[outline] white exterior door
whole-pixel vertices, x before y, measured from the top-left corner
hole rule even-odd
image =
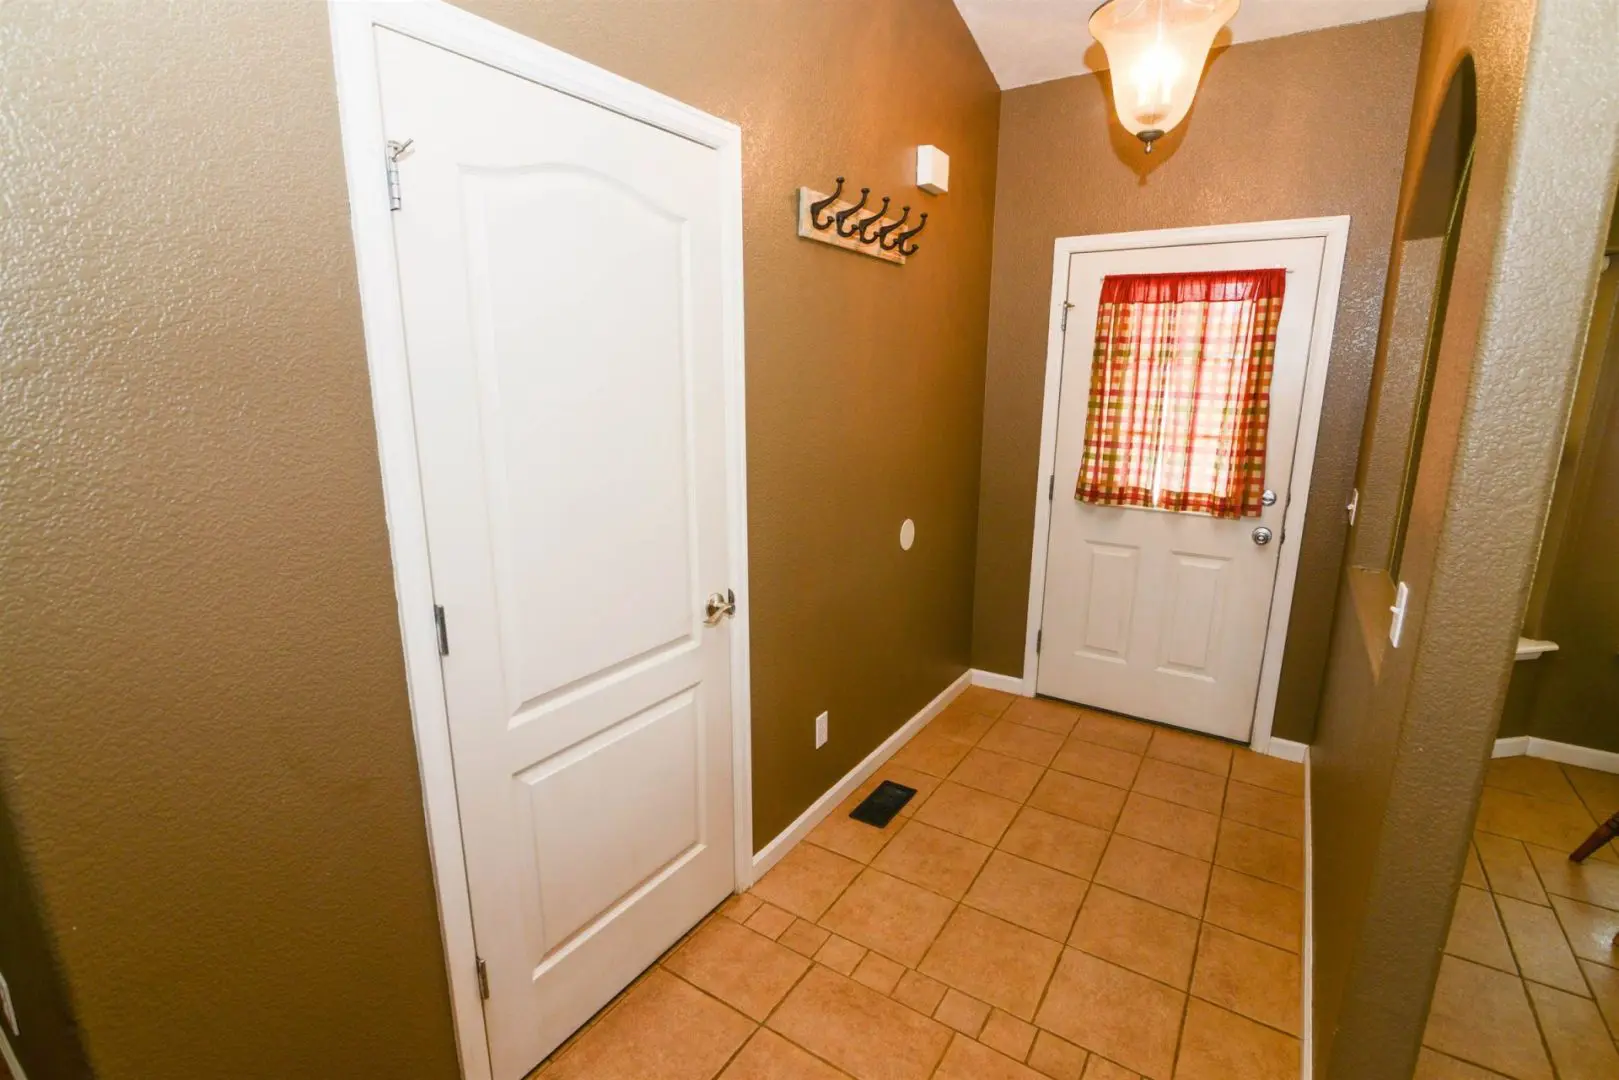
[[[1042,694],[1246,742],[1252,728],[1299,423],[1325,240],[1313,237],[1081,253],[1070,257],[1055,460],[1036,688]],[[1219,519],[1202,514],[1086,504],[1073,497],[1083,455],[1097,310],[1103,279],[1109,275],[1276,268],[1288,270],[1275,354],[1264,480],[1276,497],[1259,518]]]
[[[723,196],[720,153],[692,141],[407,36],[376,30],[386,138],[408,146],[399,159],[402,207],[392,214],[433,585],[448,641],[442,664],[476,944],[488,972],[487,1027],[496,1080],[518,1080],[734,888],[729,623],[707,626],[706,597],[729,588],[721,263]]]

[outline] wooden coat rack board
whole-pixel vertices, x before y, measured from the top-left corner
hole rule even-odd
[[[804,187],[799,188],[798,236],[901,265],[920,248],[910,240],[925,227],[928,215],[922,212],[915,227],[905,228],[911,207],[905,206],[898,217],[887,215],[890,198],[883,197],[880,207],[867,207],[871,189],[862,187],[859,201],[852,201],[841,198],[844,179],[839,177],[834,191],[829,195]]]

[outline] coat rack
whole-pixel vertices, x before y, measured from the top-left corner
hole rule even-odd
[[[897,217],[889,217],[890,197],[882,197],[880,206],[869,208],[870,188],[861,188],[858,202],[843,198],[844,177],[836,177],[836,187],[830,195],[804,187],[799,188],[799,236],[901,265],[921,247],[912,240],[926,225],[928,213],[921,213],[914,227],[904,228],[909,219],[911,206],[904,206]]]

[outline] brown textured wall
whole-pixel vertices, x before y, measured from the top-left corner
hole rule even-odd
[[[1543,657],[1527,734],[1556,741],[1608,751],[1619,751],[1619,562],[1613,554],[1619,549],[1619,417],[1611,407],[1587,453],[1593,455],[1591,482],[1555,560],[1551,590],[1544,619],[1537,634],[1559,643],[1559,651]]]
[[[15,1010],[23,1026],[21,1036],[4,1032],[27,1077],[55,1080],[89,1080],[91,1073],[73,1013],[61,980],[55,937],[46,924],[45,916],[22,853],[19,837],[0,793],[0,974],[5,974]],[[5,771],[0,767],[0,792],[6,787]],[[8,1079],[4,1065],[0,1063],[0,1078]]]
[[[1619,147],[1619,83],[1609,61],[1619,8],[1614,2],[1532,5],[1514,0],[1434,0],[1428,11],[1400,221],[1409,215],[1427,136],[1453,69],[1470,52],[1478,69],[1477,155],[1457,256],[1402,569],[1413,595],[1401,648],[1386,648],[1388,580],[1383,566],[1350,569],[1344,576],[1312,763],[1315,866],[1315,1075],[1326,1080],[1392,1080],[1412,1073],[1486,764],[1503,703],[1589,309]],[[1397,471],[1362,478],[1380,489],[1403,482]],[[1559,134],[1573,127],[1583,134],[1574,150]]]
[[[1050,293],[1052,244],[1060,236],[1344,214],[1353,217],[1316,463],[1276,715],[1276,735],[1307,741],[1315,712],[1343,543],[1344,521],[1371,368],[1422,24],[1419,14],[1235,46],[1214,56],[1189,119],[1148,157],[1116,124],[1104,78],[1087,75],[1014,90],[1003,96],[980,502],[973,665],[1004,674],[1022,673]]]
[[[318,5],[11,3],[0,14],[4,166],[0,168],[0,327],[4,327],[0,573],[0,759],[7,797],[97,1074],[104,1079],[452,1075],[454,1054],[388,557],[324,9]]]
[[[0,553],[0,778],[44,917],[37,956],[59,941],[61,971],[99,1077],[114,1080],[455,1075],[454,1050],[403,675],[359,315],[324,4],[187,0],[118,4],[63,0],[0,7],[0,147],[0,333],[4,333]],[[479,12],[734,120],[744,128],[757,835],[761,844],[968,665],[997,101],[994,83],[949,0],[806,4],[574,0],[547,4],[477,3]],[[920,255],[903,270],[795,239],[794,189],[840,173],[933,211]],[[953,154],[953,192],[931,201],[906,184],[911,148],[926,141]],[[812,752],[812,716],[832,710],[831,746]],[[918,523],[916,548],[902,556],[896,534],[906,515]]]
[[[1525,624],[1526,635],[1555,641],[1560,649],[1533,662],[1515,664],[1500,736],[1527,735],[1608,751],[1619,751],[1619,568],[1612,555],[1619,546],[1619,334],[1614,333],[1619,307],[1619,267],[1616,263],[1601,276],[1590,328]],[[1619,248],[1610,236],[1609,249]]]
[[[999,90],[950,0],[819,0],[812,6],[790,0],[684,0],[559,0],[539,6],[517,0],[463,0],[475,12],[730,120],[742,126],[753,676],[755,843],[761,847],[968,666]],[[931,213],[920,254],[901,269],[796,237],[796,189],[830,184],[835,174]],[[951,155],[951,191],[933,198],[915,188],[914,146],[935,143]],[[813,718],[829,710],[831,741],[813,750]],[[917,544],[902,553],[897,532],[907,516],[916,521]]]

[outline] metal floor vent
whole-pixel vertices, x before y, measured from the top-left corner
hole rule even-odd
[[[891,781],[884,781],[849,814],[852,819],[880,828],[886,827],[900,810],[917,794],[917,790]]]

